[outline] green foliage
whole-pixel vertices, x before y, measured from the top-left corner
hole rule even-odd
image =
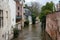
[[[46,16],[47,14],[51,14],[50,13],[55,11],[55,7],[53,2],[49,2],[51,3],[47,2],[46,5],[41,8],[40,19],[40,21],[42,21],[45,15]]]
[[[28,8],[29,10],[29,8],[26,3],[24,8]]]
[[[42,24],[41,26],[43,26],[41,27],[45,29],[46,25],[46,15],[51,13],[55,11],[55,7],[53,2],[49,2],[51,3],[47,2],[45,6],[42,6],[40,16],[39,17]]]
[[[50,14],[52,12],[50,10],[46,10],[44,11],[45,15]]]
[[[16,28],[14,28],[13,32],[14,30],[14,38],[17,38],[19,34],[19,30]]]
[[[24,22],[24,25],[25,27],[29,25],[29,20],[27,19],[28,20]]]
[[[36,18],[37,17],[33,14],[31,15],[32,17],[32,23],[35,24]]]

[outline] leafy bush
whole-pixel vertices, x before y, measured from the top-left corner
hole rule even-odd
[[[17,28],[13,28],[15,29],[13,30],[14,32],[14,36],[13,34],[14,38],[17,38],[19,34],[19,30]]]
[[[46,5],[42,6],[39,18],[40,18],[40,21],[42,25],[41,24],[42,30],[44,28],[45,30],[46,26],[46,16],[51,13],[55,11],[55,7],[53,2],[47,2]],[[54,9],[53,10],[53,8],[54,8]]]
[[[28,26],[29,25],[29,21],[28,20],[24,22],[24,26]]]
[[[33,14],[31,15],[32,17],[32,24],[35,24],[36,18],[37,17]]]

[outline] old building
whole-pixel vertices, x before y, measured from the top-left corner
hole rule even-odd
[[[22,20],[22,4],[21,2],[20,4],[21,0],[15,0],[16,4],[16,22],[18,22]]]
[[[17,26],[20,30],[22,26],[23,28],[24,24],[24,7],[23,9],[24,5],[23,7],[24,4],[24,0],[15,0],[16,4],[16,20]]]
[[[13,32],[12,31],[15,26],[14,26],[16,23],[15,16],[16,18],[16,6],[15,8],[16,5],[14,1],[15,0],[0,0],[0,40],[10,40],[13,36]]]
[[[55,12],[51,14],[48,14],[46,17],[46,31],[50,36],[52,39],[53,40],[60,40],[60,12]]]

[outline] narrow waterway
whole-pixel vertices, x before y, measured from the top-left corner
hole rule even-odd
[[[20,31],[19,37],[14,39],[14,40],[51,40],[49,37],[49,36],[46,36],[46,33],[44,31],[43,32],[40,25],[40,23],[38,23],[34,25],[30,25],[26,27],[22,31]],[[47,38],[46,38],[47,37]]]

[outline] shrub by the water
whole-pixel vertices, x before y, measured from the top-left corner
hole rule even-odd
[[[19,30],[17,28],[13,28],[15,29],[13,30],[14,32],[14,36],[13,34],[14,38],[17,38],[19,34]]]
[[[24,22],[24,26],[28,26],[29,25],[29,21],[28,20]]]

